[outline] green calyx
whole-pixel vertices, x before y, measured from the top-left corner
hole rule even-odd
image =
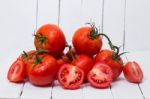
[[[39,49],[43,43],[45,43],[47,38],[41,34],[34,34],[35,37],[38,44]]]
[[[24,59],[28,59],[29,57],[29,56],[24,50],[22,55],[21,53],[21,55]]]

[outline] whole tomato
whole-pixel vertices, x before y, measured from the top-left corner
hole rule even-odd
[[[113,79],[114,80],[118,78],[118,77],[121,73],[123,69],[123,61],[121,57],[119,56],[116,57],[118,58],[114,58],[115,53],[113,52],[115,51],[104,49],[106,50],[102,50],[96,55],[95,60],[95,62],[99,62],[104,63],[110,66],[113,71],[114,74]]]
[[[39,28],[35,35],[35,39],[34,42],[36,49],[41,49],[41,48],[45,50],[49,50],[48,51],[51,55],[56,56],[60,55],[63,51],[65,47],[66,41],[63,31],[57,26],[53,24],[46,24]]]
[[[142,70],[137,62],[133,61],[134,62],[127,62],[124,67],[123,70],[124,75],[126,79],[130,82],[135,83],[141,83],[143,78],[143,74]]]
[[[29,63],[28,62],[27,69],[28,77],[30,82],[35,85],[42,86],[51,85],[52,83],[55,79],[56,78],[59,67],[57,62],[55,58],[52,56],[45,54],[41,54],[43,55],[35,55],[33,58],[33,62]]]
[[[82,27],[77,30],[76,31],[73,36],[72,40],[73,44],[74,47],[77,52],[77,53],[81,54],[85,54],[91,56],[92,56],[98,53],[102,46],[102,40],[98,33],[98,32],[97,28],[93,25],[91,23],[91,27],[87,26],[86,27]]]

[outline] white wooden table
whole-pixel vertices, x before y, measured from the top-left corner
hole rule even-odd
[[[101,99],[150,99],[150,63],[149,59],[150,53],[150,38],[150,1],[148,0],[0,0],[0,99]],[[71,41],[71,38],[75,29],[81,26],[85,23],[91,21],[95,22],[97,26],[100,26],[101,32],[103,32],[110,36],[112,40],[116,45],[123,46],[123,50],[131,52],[123,57],[125,61],[129,60],[133,60],[138,61],[142,68],[144,72],[144,78],[143,83],[139,84],[133,84],[126,81],[123,75],[115,82],[113,82],[112,87],[107,89],[96,89],[91,87],[88,83],[83,85],[80,89],[76,90],[65,90],[61,88],[61,87],[56,80],[52,87],[36,87],[27,82],[23,84],[17,84],[11,83],[6,79],[8,69],[10,65],[14,60],[23,50],[27,50],[34,49],[33,41],[33,37],[32,35],[37,28],[46,23],[54,23],[60,26],[63,30],[65,34],[68,41]],[[104,48],[107,48],[106,43],[108,43],[104,40]]]

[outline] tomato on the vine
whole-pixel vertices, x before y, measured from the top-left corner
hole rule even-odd
[[[75,89],[79,88],[82,83],[83,83],[84,77],[84,71],[78,67],[76,66],[74,66],[70,64],[64,64],[60,69],[58,73],[58,80],[60,84],[60,86],[61,84],[63,88],[68,89]]]
[[[60,55],[63,51],[65,47],[66,41],[63,31],[57,26],[53,24],[48,24],[44,25],[38,29],[37,33],[35,34],[35,38],[34,42],[36,49],[41,49],[41,48],[45,50],[49,50],[48,51],[51,55],[56,56]]]
[[[90,84],[94,87],[99,88],[105,88],[109,87],[113,79],[112,76],[113,78],[113,72],[111,68],[106,64],[102,63],[96,63],[93,68],[88,74],[88,80]]]

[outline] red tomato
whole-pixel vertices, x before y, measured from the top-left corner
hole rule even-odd
[[[88,73],[92,68],[94,64],[94,62],[92,58],[86,55],[85,55],[81,54],[83,55],[79,55],[72,61],[72,65],[74,65],[80,68],[84,71],[85,75],[89,74]]]
[[[58,73],[58,80],[60,84],[60,86],[61,84],[63,88],[68,89],[76,89],[80,87],[80,86],[83,82],[84,78],[84,74],[83,70],[77,67],[70,64],[64,64],[60,69]]]
[[[126,63],[123,69],[123,72],[125,77],[129,82],[138,83],[142,82],[143,77],[143,73],[140,67],[137,62],[133,61],[134,62],[130,62]]]
[[[61,29],[57,26],[53,24],[45,24],[47,25],[42,25],[44,26],[40,27],[35,36],[34,44],[35,44],[36,49],[42,48],[43,49],[48,50],[50,54],[56,56],[60,55],[63,51],[65,47],[66,43],[66,40],[64,34]]]
[[[114,52],[110,50],[102,50],[96,55],[95,62],[99,62],[104,63],[110,66],[114,73],[113,80],[117,79],[121,73],[123,69],[123,62],[120,56],[119,59],[115,60],[114,61],[113,56]]]
[[[82,54],[84,54],[92,56],[98,53],[102,46],[102,40],[100,36],[96,34],[98,34],[97,32],[99,31],[94,30],[97,28],[95,27],[82,27],[80,28],[74,33],[73,38],[72,40],[73,44],[74,47],[77,52],[77,53]]]
[[[94,87],[99,88],[105,88],[109,87],[111,83],[113,78],[112,79],[113,75],[113,72],[111,68],[107,65],[102,63],[96,63],[93,68],[88,74],[88,80],[90,84]]]
[[[27,69],[29,80],[32,84],[42,86],[51,85],[55,78],[56,78],[59,67],[57,62],[56,59],[49,55],[43,54],[45,55],[41,55],[37,56],[42,60],[40,62],[34,63],[33,62],[28,64],[27,67]],[[36,58],[38,57],[32,57],[37,61],[38,61],[40,60]]]
[[[7,77],[9,81],[14,82],[23,82],[25,78],[26,74],[26,70],[24,61],[20,58],[18,58],[11,66],[8,72]]]

